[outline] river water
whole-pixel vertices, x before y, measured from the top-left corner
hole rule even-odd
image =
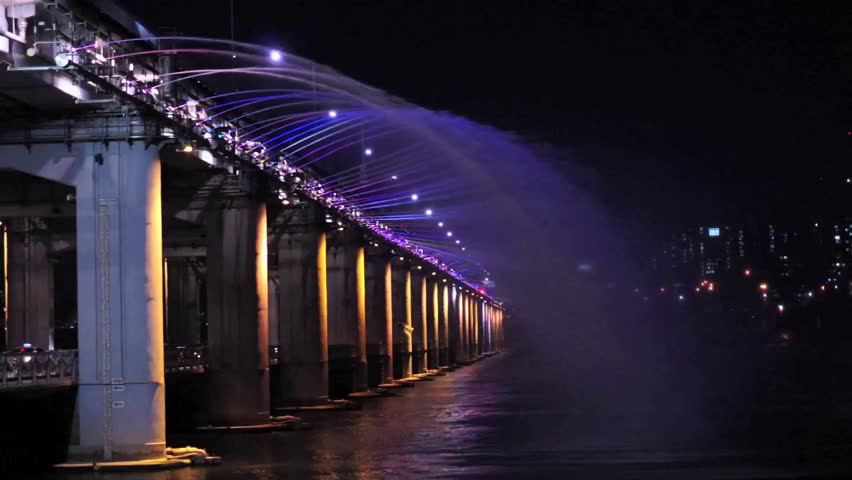
[[[738,438],[724,437],[718,430],[694,428],[689,409],[679,409],[674,402],[661,410],[649,409],[639,389],[618,399],[603,401],[589,389],[574,389],[555,365],[550,365],[533,355],[508,352],[399,392],[398,396],[365,400],[361,410],[306,414],[302,417],[313,425],[312,430],[255,434],[240,433],[170,436],[169,444],[202,446],[224,459],[223,465],[147,473],[73,474],[61,478],[168,480],[305,479],[464,478],[795,478],[810,476],[822,478],[851,478],[852,470],[847,467],[852,451],[844,442],[821,443],[804,431],[782,428],[753,435],[741,432]]]

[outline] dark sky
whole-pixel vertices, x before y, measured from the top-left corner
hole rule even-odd
[[[618,217],[640,223],[702,223],[758,215],[787,216],[791,208],[803,216],[826,211],[825,196],[836,199],[841,179],[852,173],[847,165],[852,137],[848,137],[852,41],[852,2],[710,2],[398,1],[282,1],[235,0],[236,38],[276,46],[331,65],[346,74],[433,109],[446,110],[548,142],[571,152],[564,162],[595,170],[595,190]],[[152,26],[176,26],[185,33],[229,37],[228,0],[126,0],[126,4]]]

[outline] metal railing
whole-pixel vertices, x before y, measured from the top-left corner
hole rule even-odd
[[[24,387],[43,384],[48,385],[71,384],[76,383],[78,378],[78,350],[56,350],[43,352],[0,354],[0,388]],[[165,373],[204,373],[207,367],[207,348],[204,344],[190,346],[168,346],[164,348]],[[271,345],[269,351],[271,365],[278,365],[280,357],[280,346]]]
[[[190,346],[169,346],[164,349],[165,363],[165,373],[200,373],[204,372],[207,366],[207,348],[203,345],[194,345]]]
[[[78,367],[77,350],[55,350],[44,352],[29,352],[0,354],[0,388],[4,388],[53,384],[71,384],[77,381]]]

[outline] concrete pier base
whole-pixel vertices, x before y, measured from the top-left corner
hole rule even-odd
[[[247,195],[242,195],[222,202],[208,217],[206,222],[208,243],[207,276],[209,423],[216,426],[266,424],[269,420],[269,386],[268,321],[267,228],[266,205]]]
[[[337,232],[331,237],[327,259],[328,303],[328,336],[329,348],[330,396],[342,398],[354,392],[367,391],[366,318],[365,252],[359,234],[349,231]]]
[[[328,406],[329,358],[328,353],[327,254],[327,238],[322,226],[324,222],[320,210],[312,205],[289,213],[282,223],[283,232],[278,242],[279,310],[279,345],[281,350],[279,379],[281,396],[279,406]]]

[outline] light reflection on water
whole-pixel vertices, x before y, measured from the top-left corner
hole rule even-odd
[[[229,434],[172,436],[169,444],[201,446],[224,458],[224,465],[140,474],[97,474],[98,479],[182,480],[297,479],[475,478],[696,478],[779,478],[809,472],[833,472],[836,467],[831,455],[814,464],[788,457],[785,452],[747,449],[702,441],[695,431],[679,423],[677,412],[672,411],[669,420],[654,414],[632,415],[627,407],[620,416],[548,381],[545,376],[532,376],[527,362],[517,360],[513,354],[503,354],[410,389],[402,389],[396,398],[369,399],[359,411],[314,413],[302,417],[314,425],[313,430],[259,434]],[[848,449],[841,447],[834,457],[848,457]],[[625,406],[631,404],[630,398],[623,398]]]

